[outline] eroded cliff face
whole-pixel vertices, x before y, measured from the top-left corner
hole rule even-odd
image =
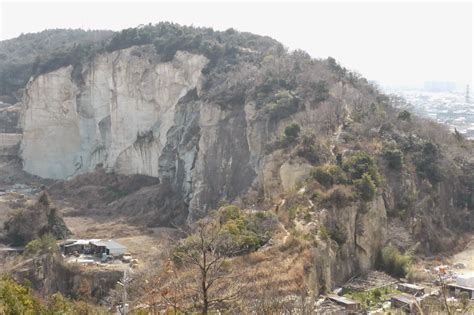
[[[92,170],[99,164],[124,174],[144,174],[157,177],[160,173],[158,160],[167,142],[167,134],[174,124],[177,102],[187,93],[198,86],[202,71],[208,60],[204,57],[179,51],[171,62],[159,63],[155,61],[157,57],[152,46],[141,46],[101,55],[85,66],[82,74],[83,82],[76,82],[72,75],[72,66],[61,68],[55,71],[39,76],[28,84],[25,97],[23,118],[24,136],[22,144],[22,155],[25,170],[31,173],[45,178],[66,179]]]
[[[383,247],[387,240],[387,228],[388,220],[383,198],[379,196],[372,201],[364,205],[363,210],[356,204],[339,209],[335,208],[322,211],[320,217],[324,225],[337,227],[338,231],[344,236],[344,240],[343,244],[337,244],[335,241],[323,243],[314,250],[315,263],[314,266],[317,279],[316,283],[323,284],[326,290],[333,290],[336,286],[345,282],[350,276],[373,267],[379,250]]]
[[[309,106],[294,117],[271,123],[260,115],[255,103],[251,102],[228,108],[223,107],[201,97],[201,84],[204,79],[203,70],[209,61],[204,56],[178,51],[171,62],[159,62],[159,57],[151,45],[130,48],[100,55],[87,64],[82,65],[81,79],[77,79],[72,66],[62,68],[39,76],[29,82],[25,92],[22,125],[24,134],[21,146],[21,155],[27,172],[46,178],[69,179],[77,175],[93,171],[98,165],[124,175],[139,174],[157,177],[163,182],[169,183],[188,207],[189,218],[193,219],[204,214],[222,200],[231,202],[249,191],[263,191],[264,196],[272,198],[282,191],[292,189],[295,183],[307,174],[310,166],[307,162],[300,170],[300,163],[283,165],[286,159],[281,152],[269,155],[265,151],[265,146],[291,121],[296,120],[309,127],[319,124],[315,109]]]

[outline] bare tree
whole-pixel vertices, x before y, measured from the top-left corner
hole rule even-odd
[[[228,303],[236,301],[240,297],[243,286],[240,280],[239,274],[230,266],[229,257],[233,256],[238,254],[240,249],[233,244],[222,232],[222,228],[219,220],[211,219],[197,221],[192,232],[186,232],[187,237],[179,243],[173,257],[182,265],[182,272],[190,271],[193,279],[191,290],[195,292],[196,302],[201,309],[203,314],[208,314],[209,310],[214,307],[223,307]]]

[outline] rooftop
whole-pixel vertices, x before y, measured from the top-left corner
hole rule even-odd
[[[126,246],[123,245],[113,240],[99,240],[97,241],[91,241],[90,243],[96,246],[101,246],[105,247],[109,249],[126,249]]]
[[[345,297],[335,295],[332,295],[328,296],[329,299],[336,302],[347,305],[359,305],[360,303],[358,302]]]
[[[392,295],[391,298],[404,303],[408,304],[412,304],[412,303],[416,302],[416,299],[413,297],[409,295],[401,294],[395,294],[397,295]]]

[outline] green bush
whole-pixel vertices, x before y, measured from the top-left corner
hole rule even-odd
[[[58,246],[56,242],[56,239],[50,234],[45,234],[39,239],[38,239],[31,241],[25,246],[24,255],[28,256],[32,256],[38,254],[53,254],[58,252]]]
[[[10,315],[25,314],[45,315],[62,314],[88,314],[92,315],[97,314],[105,314],[105,311],[81,301],[74,301],[67,298],[58,292],[49,296],[46,301],[37,298],[33,291],[26,285],[22,285],[14,281],[13,279],[7,277],[0,279],[0,314]]]
[[[330,94],[329,93],[328,83],[325,81],[319,80],[321,81],[311,81],[305,82],[305,83],[302,89],[302,93],[306,99],[307,99],[311,102],[310,103],[314,105],[329,99]]]
[[[298,156],[305,158],[309,162],[313,164],[321,164],[327,161],[331,155],[330,150],[328,146],[320,142],[315,140],[315,135],[305,134],[299,138],[301,139],[297,152]]]
[[[402,168],[403,164],[403,154],[400,150],[396,149],[392,149],[390,150],[386,150],[383,152],[383,156],[387,162],[389,167],[396,170],[400,170]]]
[[[444,174],[441,167],[440,162],[440,155],[438,147],[434,144],[428,141],[423,147],[421,154],[416,155],[415,163],[418,174],[423,177],[426,178],[433,184],[440,182],[444,179]]]
[[[34,297],[30,289],[17,283],[13,280],[9,278],[3,278],[0,282],[0,313],[3,314],[13,315],[16,314],[46,314],[46,309],[41,304],[38,299]]]
[[[359,179],[361,179],[364,174],[367,173],[370,175],[376,186],[378,186],[380,182],[380,176],[378,172],[377,167],[373,158],[367,153],[363,151],[358,151],[347,158],[347,159],[343,164],[343,168],[350,176],[352,181]]]
[[[284,118],[288,117],[297,112],[299,108],[299,101],[297,97],[292,94],[289,90],[279,90],[274,96],[270,102],[265,105],[265,110],[268,114],[271,119],[276,120],[280,120]]]
[[[408,272],[411,263],[412,257],[408,253],[402,254],[397,248],[392,245],[388,245],[381,250],[378,255],[376,262],[376,267],[384,271],[393,276],[401,278],[406,276]]]
[[[406,110],[401,111],[398,115],[398,119],[406,121],[410,121],[411,119],[411,113]]]
[[[276,219],[273,214],[265,212],[259,212],[248,214],[244,213],[237,207],[233,205],[230,205],[219,209],[219,220],[222,225],[222,236],[228,239],[234,247],[238,247],[241,253],[247,253],[255,250],[262,246],[269,240],[271,232],[275,226]]]
[[[288,141],[293,141],[297,139],[301,130],[301,127],[296,123],[292,123],[286,127],[284,131],[286,139],[290,140]]]
[[[353,182],[359,196],[365,201],[369,201],[373,200],[376,194],[376,186],[369,173],[364,173],[361,179],[354,180]]]
[[[311,171],[311,176],[316,180],[324,187],[327,189],[331,187],[336,184],[344,184],[346,180],[345,175],[341,168],[336,165],[328,164],[330,165],[326,165],[317,167]]]

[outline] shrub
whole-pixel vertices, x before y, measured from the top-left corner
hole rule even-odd
[[[380,182],[380,176],[377,169],[374,159],[367,153],[363,151],[360,151],[353,154],[345,161],[343,165],[343,169],[350,174],[351,180],[361,179],[364,174],[367,173],[369,174],[377,187]]]
[[[273,230],[276,224],[276,219],[272,213],[260,212],[249,214],[244,213],[236,206],[230,205],[219,209],[219,220],[222,225],[222,236],[230,241],[234,247],[238,247],[242,253],[246,253],[254,251],[263,245],[269,240],[271,231]]]
[[[323,205],[327,207],[335,206],[337,208],[342,208],[346,206],[351,202],[352,202],[353,197],[350,188],[342,186],[337,186],[328,192],[328,194],[324,197],[323,201]]]
[[[347,240],[347,235],[346,231],[342,227],[337,224],[332,227],[328,229],[329,233],[329,235],[338,245],[342,246]]]
[[[375,197],[376,191],[376,186],[369,173],[364,173],[361,179],[354,180],[353,182],[359,196],[365,201],[371,201]]]
[[[34,240],[29,242],[25,247],[25,249],[24,253],[26,256],[30,256],[38,254],[53,254],[57,252],[58,252],[58,247],[56,243],[56,239],[50,234],[45,234],[39,239]]]
[[[411,119],[411,113],[408,111],[406,110],[401,111],[398,115],[398,119],[406,121],[410,121]]]
[[[391,149],[393,150],[385,150],[383,154],[383,156],[387,162],[389,167],[396,170],[400,170],[402,168],[403,164],[403,154],[400,150],[396,149]]]
[[[330,238],[330,235],[328,231],[325,226],[321,225],[319,228],[319,232],[322,239],[327,240]]]
[[[310,103],[314,105],[324,101],[328,99],[330,95],[329,94],[328,82],[321,80],[318,81],[311,81],[305,82],[305,83],[302,89],[301,93],[304,97],[310,101]]]
[[[299,108],[299,102],[298,98],[293,95],[289,90],[280,90],[274,95],[273,100],[265,105],[265,110],[269,115],[271,119],[276,120],[280,120],[284,118],[288,117],[297,112]]]
[[[46,311],[37,298],[34,297],[30,289],[17,283],[13,280],[9,278],[4,278],[0,280],[0,312],[3,314],[42,314],[46,313]]]
[[[341,184],[345,183],[345,174],[339,166],[330,164],[328,165],[320,166],[311,171],[311,176],[316,180],[324,187],[327,189],[331,187],[336,184]]]
[[[422,152],[416,156],[415,163],[418,174],[423,177],[428,179],[432,184],[436,184],[444,179],[444,175],[440,163],[440,157],[439,150],[436,145],[428,141],[423,147]]]
[[[290,207],[288,210],[288,216],[290,220],[291,220],[295,219],[298,211],[298,206],[295,205],[295,206]]]
[[[331,174],[328,172],[322,167],[318,167],[311,171],[311,176],[319,182],[322,186],[326,188],[330,188],[334,184],[334,180]]]
[[[294,123],[292,123],[286,127],[284,131],[286,139],[293,141],[297,139],[301,130],[301,128],[298,124]]]
[[[309,162],[313,164],[319,164],[323,163],[327,161],[331,155],[330,150],[328,146],[320,142],[316,141],[314,135],[305,134],[301,137],[302,139],[297,151],[298,156],[304,158]]]
[[[377,268],[382,270],[393,276],[401,278],[406,276],[410,266],[412,260],[411,255],[407,254],[408,253],[403,254],[395,247],[392,245],[388,245],[382,249],[377,258],[376,265]]]

